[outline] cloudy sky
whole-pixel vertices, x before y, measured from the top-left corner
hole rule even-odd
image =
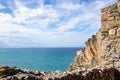
[[[0,47],[79,47],[84,46],[84,42],[90,37],[98,31],[100,27],[100,9],[104,7],[114,3],[117,0],[0,0]]]

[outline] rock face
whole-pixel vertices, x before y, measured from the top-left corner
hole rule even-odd
[[[118,2],[112,5],[102,9],[101,12],[101,22],[102,26],[98,32],[97,31],[96,35],[93,35],[92,38],[88,39],[88,40],[85,44],[85,48],[81,50],[77,51],[77,54],[75,58],[73,63],[71,65],[68,70],[71,71],[77,69],[79,69],[83,67],[87,69],[87,68],[96,67],[96,66],[109,68],[110,67],[114,67],[119,70],[120,70],[120,0],[118,0]]]
[[[28,70],[22,70],[18,68],[14,67],[2,66],[0,66],[0,80],[43,80],[42,76],[44,75],[42,73],[38,71]]]
[[[64,72],[60,71],[52,72],[42,72],[30,70],[21,70],[15,67],[0,66],[1,67],[0,70],[0,80],[115,80],[120,80],[120,72],[117,70],[113,68],[103,69],[104,68],[100,68],[86,69],[88,70],[83,69],[78,71],[73,71],[69,72],[69,71]],[[116,79],[115,79],[114,74],[115,76],[114,72],[116,71],[117,75],[116,74]]]
[[[2,66],[0,66],[0,77],[2,77],[14,75],[18,73],[18,72],[22,72],[23,71],[15,67]]]
[[[100,30],[95,34],[97,35],[93,35],[92,38],[88,39],[88,40],[85,44],[85,48],[84,48],[81,50],[77,51],[77,54],[73,62],[69,68],[66,72],[59,71],[53,72],[44,72],[29,70],[22,70],[18,68],[14,67],[2,66],[0,66],[0,80],[120,80],[120,0],[118,0],[118,2],[112,5],[101,10],[101,20],[102,26]]]

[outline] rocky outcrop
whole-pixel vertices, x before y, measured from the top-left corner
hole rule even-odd
[[[0,66],[0,80],[44,80],[40,77],[42,77],[42,73],[38,72],[40,71],[26,70],[22,70],[16,67]]]
[[[113,68],[103,69],[105,68],[98,68],[86,69],[82,69],[78,71],[79,70],[75,71],[75,70],[70,72],[68,71],[64,72],[60,71],[50,72],[42,72],[31,70],[21,70],[15,67],[0,66],[1,67],[0,70],[0,80],[118,80],[120,79],[120,72],[117,70]],[[116,79],[115,78],[114,76],[116,76]],[[116,75],[114,74],[117,73]]]
[[[18,73],[18,72],[22,72],[23,71],[15,67],[2,66],[0,66],[0,77],[2,77],[14,75]]]
[[[77,54],[75,58],[73,63],[71,65],[68,70],[71,71],[76,69],[80,69],[84,67],[84,68],[88,69],[86,68],[96,67],[96,66],[108,68],[110,67],[114,67],[119,70],[120,70],[120,0],[118,0],[118,2],[112,5],[102,9],[101,12],[101,22],[102,26],[98,32],[97,31],[96,35],[93,35],[92,38],[88,39],[88,40],[85,44],[85,48],[84,48],[81,50],[77,51]]]
[[[65,72],[60,71],[50,72],[43,72],[31,70],[22,70],[18,68],[14,67],[2,66],[0,66],[0,80],[120,80],[120,0],[118,0],[118,2],[112,5],[101,10],[101,20],[102,26],[100,30],[94,35],[85,43],[85,47],[81,50],[77,51],[77,54],[72,64],[70,65],[69,69]]]

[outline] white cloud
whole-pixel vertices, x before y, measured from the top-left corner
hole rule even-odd
[[[6,9],[6,7],[0,3],[0,9]]]
[[[2,23],[8,22],[12,22],[13,20],[11,19],[13,19],[11,15],[7,13],[0,13],[0,22],[4,22]]]
[[[0,43],[5,45],[2,46],[5,47],[3,46],[10,47],[36,47],[36,46],[43,47],[50,47],[50,46],[54,47],[59,46],[59,47],[66,46],[73,46],[71,45],[76,46],[74,45],[80,46],[78,45],[76,44],[81,40],[83,40],[82,41],[86,39],[86,37],[81,39],[80,38],[75,38],[77,37],[81,36],[80,35],[76,33],[71,32],[67,32],[63,33],[55,31],[54,32],[52,31],[42,31],[38,29],[29,29],[23,26],[21,26],[14,24],[9,23],[5,24],[0,23],[0,27],[1,25],[0,30],[1,30],[0,33]],[[2,47],[1,44],[0,47]],[[67,41],[70,40],[69,42]],[[65,43],[67,44],[64,44]],[[70,43],[72,44],[69,44]]]
[[[104,6],[106,6],[114,2],[113,0],[108,0],[110,1],[105,0],[101,1],[96,0],[89,3],[76,3],[70,0],[70,3],[69,0],[64,1],[64,0],[60,1],[60,3],[55,5],[54,4],[44,5],[44,0],[40,0],[41,3],[37,3],[39,4],[38,7],[34,8],[30,8],[22,2],[15,0],[15,7],[13,10],[13,15],[15,16],[11,16],[11,14],[7,13],[0,13],[0,47],[44,47],[51,47],[49,46],[56,47],[67,47],[81,46],[82,44],[82,47],[84,43],[87,39],[89,37],[93,34],[95,34],[100,26],[100,9]],[[68,30],[75,29],[73,28],[77,28],[82,30],[78,30],[70,31]],[[25,3],[28,4],[32,4],[30,3]]]
[[[76,4],[75,4],[71,2],[64,2],[60,4],[59,7],[63,9],[72,10],[76,10],[81,8],[84,7],[84,4],[78,4],[80,3]]]
[[[40,30],[36,29],[33,28],[33,29],[26,28],[26,27],[14,24],[9,23],[5,23],[7,24],[0,23],[0,28],[1,32],[0,30],[0,36],[3,36],[8,37],[6,36],[11,37],[16,37],[17,36],[22,37],[26,37],[35,36],[33,35],[39,34]]]
[[[96,14],[90,13],[85,14],[81,15],[81,14],[73,18],[71,18],[68,22],[67,20],[67,24],[65,21],[63,25],[63,23],[61,24],[57,24],[60,26],[56,29],[59,31],[66,31],[72,29],[76,27],[81,27],[83,26],[78,26],[78,24],[85,24],[86,21],[87,23],[87,21],[92,19],[92,18],[96,17]],[[85,23],[82,23],[83,22]]]
[[[38,25],[43,27],[44,26],[45,27],[50,25],[48,24],[54,23],[58,21],[59,21],[59,16],[60,18],[59,12],[58,14],[57,10],[53,9],[52,6],[43,6],[45,7],[41,6],[37,7],[39,8],[31,9],[22,4],[21,2],[17,1],[16,2],[17,9],[14,10],[15,18],[14,20],[18,22],[17,23],[21,24],[19,23],[27,24],[40,24]]]

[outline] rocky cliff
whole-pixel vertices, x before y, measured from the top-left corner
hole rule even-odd
[[[22,70],[18,68],[14,67],[2,66],[0,66],[0,80],[120,80],[120,0],[118,0],[118,2],[101,10],[101,22],[102,26],[98,32],[89,39],[88,40],[85,44],[85,47],[81,50],[77,51],[77,54],[73,62],[70,66],[68,70],[64,72],[60,71],[50,72],[44,72],[29,70]]]
[[[120,70],[120,0],[118,0],[118,2],[112,5],[102,9],[101,12],[101,25],[102,23],[101,27],[97,33],[90,38],[88,40],[85,44],[85,48],[84,48],[81,50],[77,51],[77,54],[75,58],[73,63],[71,65],[68,70],[72,71],[73,70],[83,68],[83,67],[87,69],[87,68],[96,67],[96,66],[109,68],[110,67],[114,67],[119,70]]]

